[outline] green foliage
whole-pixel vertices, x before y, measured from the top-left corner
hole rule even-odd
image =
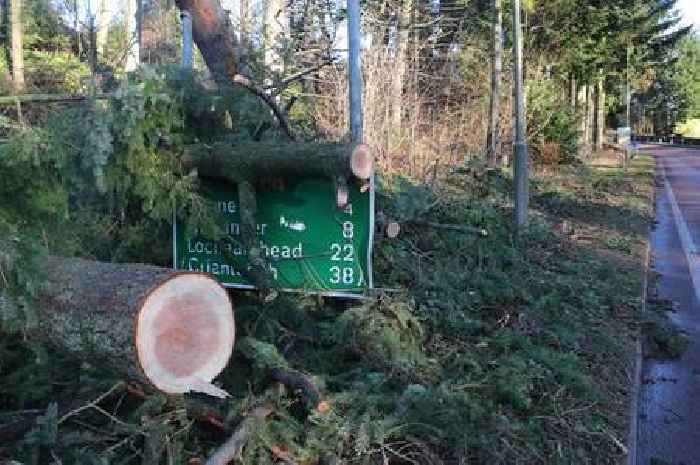
[[[80,60],[72,53],[60,51],[45,51],[33,50],[25,53],[25,71],[29,88],[42,93],[66,93],[77,94],[84,90],[83,82],[90,74],[89,66]]]
[[[527,112],[529,137],[537,146],[542,147],[542,143],[553,143],[558,146],[561,155],[558,161],[563,162],[573,160],[576,155],[579,137],[577,125],[577,116],[566,102],[562,101],[560,87],[561,83],[553,80],[534,80],[528,82],[527,90],[528,100]]]

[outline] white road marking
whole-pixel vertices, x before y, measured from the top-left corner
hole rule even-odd
[[[664,182],[665,189],[669,199],[677,231],[678,231],[683,251],[686,257],[695,294],[696,301],[700,301],[700,261],[697,257],[697,248],[691,236],[690,231],[677,202],[676,198],[670,183],[667,178],[664,164],[660,163],[662,177]]]

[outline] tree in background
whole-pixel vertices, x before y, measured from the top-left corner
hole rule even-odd
[[[491,87],[487,138],[486,155],[487,160],[490,167],[497,167],[499,162],[501,145],[500,134],[500,121],[502,66],[503,55],[502,10],[501,0],[493,0],[493,8],[491,54]]]
[[[15,92],[22,92],[25,87],[24,62],[23,35],[22,8],[22,0],[10,0],[10,23],[11,45],[11,55],[12,71],[13,87]]]

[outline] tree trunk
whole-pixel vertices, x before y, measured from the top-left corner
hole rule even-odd
[[[2,9],[0,13],[0,19],[1,23],[0,32],[3,38],[2,42],[3,44],[3,52],[6,63],[11,63],[12,61],[11,57],[10,28],[10,15],[9,0],[0,0],[0,5]]]
[[[585,119],[586,135],[585,139],[588,146],[591,146],[593,142],[593,135],[594,131],[593,127],[594,121],[594,108],[593,99],[594,87],[591,85],[586,85],[586,107]]]
[[[493,0],[493,5],[494,13],[492,31],[491,80],[491,88],[489,112],[489,119],[487,137],[487,161],[489,167],[493,168],[498,167],[501,148],[500,127],[500,117],[502,66],[503,47],[502,38],[502,15],[501,0]]]
[[[79,23],[80,18],[79,15],[79,9],[78,0],[74,0],[72,4],[74,16],[73,21],[75,35],[76,45],[76,50],[78,59],[81,59],[82,51],[81,37]]]
[[[110,13],[107,0],[101,0],[98,6],[97,19],[96,44],[96,49],[99,57],[102,57],[103,61],[106,54],[106,49],[109,27],[109,13]]]
[[[283,57],[278,53],[277,48],[282,37],[288,33],[288,19],[284,0],[268,0],[265,13],[265,46],[264,57],[265,71],[274,78],[280,76],[284,69]],[[272,79],[268,79],[268,84],[272,84]]]
[[[140,63],[140,53],[142,14],[142,0],[126,0],[126,6],[125,23],[127,35],[127,52],[125,68],[126,71],[134,71]]]
[[[239,38],[240,36],[239,44],[241,52],[240,61],[247,62],[247,58],[251,52],[250,48],[251,46],[250,37],[251,31],[250,22],[250,5],[249,0],[239,0]]]
[[[232,144],[220,142],[212,144],[199,144],[186,147],[183,162],[186,167],[197,169],[199,174],[236,183],[243,181],[254,181],[260,178],[275,176],[320,176],[332,179],[356,177],[362,181],[369,179],[373,170],[373,158],[369,147],[363,144],[305,143],[257,143],[253,142]]]
[[[400,131],[402,127],[403,117],[403,94],[407,65],[407,52],[409,39],[411,10],[412,6],[411,0],[403,0],[402,5],[400,5],[397,14],[397,39],[392,77],[391,98],[391,120],[394,131]]]
[[[596,150],[600,151],[604,149],[605,126],[605,103],[606,99],[605,95],[604,80],[600,79],[597,84],[596,101]]]
[[[571,72],[569,82],[569,91],[570,107],[572,112],[576,112],[577,102],[577,84],[575,76]]]
[[[181,10],[188,11],[192,17],[193,37],[209,69],[217,83],[221,85],[230,85],[234,82],[238,67],[236,48],[236,42],[229,24],[228,18],[219,1],[215,0],[176,0],[176,4]]]
[[[586,154],[587,139],[586,138],[587,131],[586,130],[586,92],[587,86],[585,84],[578,89],[576,99],[576,111],[579,140],[577,154],[579,158],[585,158]]]
[[[102,263],[77,259],[49,257],[44,264],[47,283],[37,300],[40,333],[54,345],[88,360],[92,363],[111,367],[129,378],[148,383],[169,395],[195,391],[221,397],[228,394],[210,383],[226,365],[232,352],[235,330],[231,303],[225,289],[213,279],[204,274],[179,272],[147,265]]]
[[[11,39],[11,55],[12,67],[13,87],[15,92],[22,92],[25,87],[24,71],[23,48],[23,34],[22,11],[22,0],[10,0],[10,17]]]
[[[89,29],[89,63],[91,71],[93,75],[95,74],[98,60],[97,39],[97,33],[94,14],[93,16],[89,3],[88,5]]]

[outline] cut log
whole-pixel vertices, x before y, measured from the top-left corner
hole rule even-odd
[[[339,175],[348,179],[353,177],[363,180],[369,179],[373,172],[374,161],[370,148],[363,144],[313,143],[293,143],[245,142],[232,144],[223,142],[218,142],[210,145],[200,144],[186,146],[182,164],[189,169],[196,168],[201,175],[217,178],[236,183],[245,180],[253,180],[265,177],[284,176],[320,176],[335,180]]]
[[[178,394],[195,391],[223,398],[228,394],[211,383],[227,364],[233,349],[235,330],[232,306],[226,290],[214,279],[203,273],[179,272],[142,264],[114,264],[75,259],[48,257],[44,271],[48,283],[41,292],[37,302],[41,334],[55,345],[97,364],[108,365],[130,379],[149,384],[166,394]]]

